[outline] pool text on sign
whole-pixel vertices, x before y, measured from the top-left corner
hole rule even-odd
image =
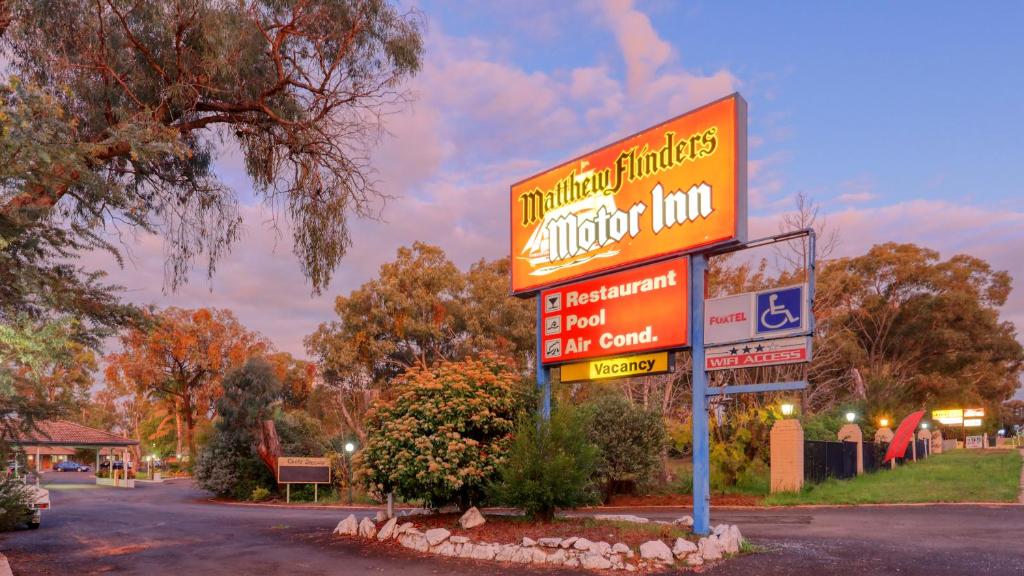
[[[680,348],[687,344],[687,328],[688,260],[683,257],[614,273],[542,292],[543,363],[549,364],[635,352]]]
[[[715,244],[746,240],[746,103],[735,94],[520,182],[511,187],[512,293],[525,294],[552,285]]]
[[[671,372],[673,368],[670,352],[655,352],[657,353],[598,359],[577,363],[565,364],[560,367],[560,382],[572,382],[651,375]]]

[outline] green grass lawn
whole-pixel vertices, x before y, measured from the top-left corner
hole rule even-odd
[[[894,470],[882,470],[847,480],[829,480],[820,484],[806,485],[800,493],[781,493],[765,497],[765,505],[827,504],[919,503],[938,502],[1017,502],[1022,460],[1017,450],[956,450],[933,456],[925,460],[901,466]]]

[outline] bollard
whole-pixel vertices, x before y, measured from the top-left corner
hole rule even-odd
[[[783,419],[775,422],[770,433],[770,468],[771,492],[799,491],[802,487],[804,476],[804,434],[800,422],[796,419]]]

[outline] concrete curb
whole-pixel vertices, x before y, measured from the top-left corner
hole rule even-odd
[[[1019,495],[1018,500],[1020,504],[1024,504],[1024,466],[1022,466],[1021,472],[1021,476],[1019,486]],[[1021,456],[1022,460],[1024,460],[1024,449],[1021,449],[1019,453]]]
[[[0,576],[14,576],[8,560],[4,554],[0,554]]]

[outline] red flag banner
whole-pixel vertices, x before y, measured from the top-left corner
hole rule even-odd
[[[909,443],[912,439],[919,422],[924,417],[925,411],[918,411],[907,416],[900,424],[895,432],[893,440],[890,444],[883,460],[883,464],[888,462],[894,458],[900,457],[904,454]]]

